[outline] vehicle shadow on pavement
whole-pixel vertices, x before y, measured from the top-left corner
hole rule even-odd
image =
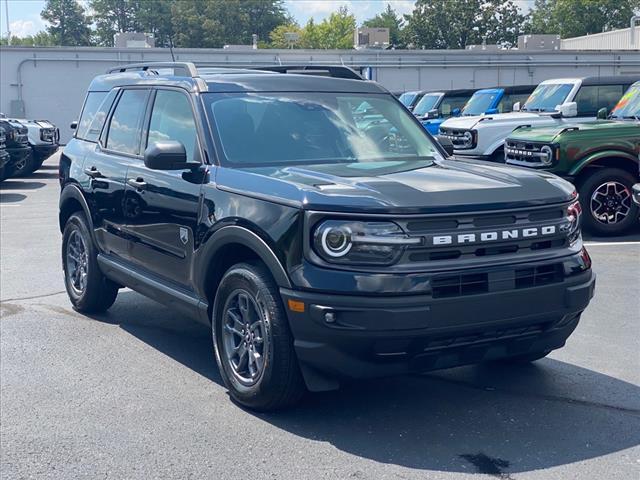
[[[266,414],[247,413],[295,435],[317,441],[329,443],[341,451],[372,460],[416,469],[466,473],[485,473],[507,480],[513,474],[579,462],[637,446],[640,442],[640,387],[604,374],[561,361],[548,358],[531,365],[511,366],[495,364],[457,368],[420,376],[411,376],[352,383],[335,392],[309,394],[299,406],[290,410]],[[97,320],[116,324],[132,335],[198,373],[222,385],[213,356],[209,328],[174,314],[170,309],[129,291],[124,291],[107,315],[95,316]]]
[[[178,313],[171,309],[131,291],[121,291],[116,302],[106,314],[90,315],[95,320],[116,325],[122,329],[168,356],[178,361],[199,374],[223,386],[223,379],[219,375],[212,348],[212,341],[210,337],[210,329],[206,326],[188,318],[184,318]]]
[[[24,181],[21,179],[4,180],[0,185],[0,190],[32,190],[39,189],[46,186],[46,183],[40,182]]]
[[[0,204],[5,203],[16,203],[21,201],[27,198],[26,195],[15,193],[0,193]]]

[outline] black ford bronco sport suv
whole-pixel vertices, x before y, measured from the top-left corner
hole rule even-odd
[[[222,376],[234,400],[253,409],[269,410],[293,404],[306,391],[332,390],[348,379],[403,374],[495,360],[533,361],[564,345],[594,293],[595,279],[579,228],[581,212],[574,187],[552,174],[470,161],[452,161],[415,118],[389,92],[344,67],[272,67],[258,71],[197,67],[190,63],[132,65],[116,68],[92,81],[73,139],[64,149],[60,163],[61,190],[59,220],[63,237],[62,256],[67,292],[79,312],[101,312],[112,306],[120,287],[129,287],[211,325],[215,355]]]

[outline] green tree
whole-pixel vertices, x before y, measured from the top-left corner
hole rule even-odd
[[[405,22],[402,16],[398,15],[391,5],[387,4],[386,10],[363,23],[363,27],[376,28],[389,28],[390,34],[390,44],[397,48],[404,48],[405,44],[402,32]]]
[[[260,40],[265,41],[269,39],[269,35],[277,26],[291,22],[281,0],[182,0],[173,4],[172,12],[176,46],[187,47],[201,47],[218,48],[228,44],[250,44],[252,40],[252,35],[257,34]]]
[[[89,7],[94,15],[95,27],[95,33],[96,43],[103,46],[114,46],[114,35],[119,32],[139,31],[138,16],[140,5],[145,2],[137,0],[89,0]]]
[[[497,43],[509,48],[517,42],[517,36],[525,31],[526,17],[520,13],[519,9],[512,0],[417,0],[413,13],[407,17],[407,24],[405,30],[407,41],[417,48],[438,49],[462,49],[471,44],[479,44],[486,40],[487,43]]]
[[[141,32],[153,34],[155,38],[155,45],[158,47],[170,47],[174,34],[172,16],[172,8],[173,0],[154,0],[152,1],[147,0],[139,2],[136,14],[137,15],[136,22]]]
[[[55,45],[70,46],[86,46],[91,44],[90,18],[85,13],[84,8],[75,0],[48,0],[44,8],[41,13],[41,17],[50,24],[47,28],[47,32]]]
[[[271,48],[277,48],[284,49],[292,47],[295,48],[300,48],[303,34],[303,29],[295,22],[293,23],[280,25],[278,26],[270,32],[269,37],[270,42],[268,46]],[[285,34],[294,33],[298,34],[298,41],[292,44],[287,39]]]
[[[302,39],[301,43],[304,48],[319,49],[349,49],[353,47],[353,34],[356,27],[356,20],[354,15],[350,13],[346,7],[340,7],[339,11],[333,13],[319,24],[315,24],[312,18],[305,26],[302,33]]]
[[[628,27],[630,17],[640,9],[640,0],[536,0],[530,14],[530,33],[537,33],[560,34],[562,38],[567,38],[597,33],[605,31]]]
[[[11,46],[55,46],[56,44],[54,38],[49,34],[45,31],[40,31],[33,35],[30,35],[23,37],[12,36],[11,41]],[[0,45],[7,45],[7,40],[5,36],[0,39]]]

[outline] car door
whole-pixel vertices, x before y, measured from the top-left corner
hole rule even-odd
[[[181,286],[189,287],[190,271],[189,267],[194,250],[194,241],[198,219],[201,188],[207,171],[174,170],[168,171],[151,170],[145,166],[143,160],[139,159],[128,168],[125,203],[128,207],[127,228],[131,243],[131,258],[137,265]],[[202,156],[199,144],[192,101],[189,95],[181,89],[159,88],[152,93],[151,107],[147,116],[142,148],[159,141],[174,140],[181,142],[185,147],[188,161],[201,161]]]
[[[98,114],[86,134],[91,137],[100,135],[100,139],[86,155],[83,168],[88,184],[85,190],[95,216],[94,221],[95,238],[101,252],[126,258],[128,257],[128,242],[126,233],[123,227],[126,215],[124,200],[126,174],[130,164],[140,156],[140,142],[143,120],[150,91],[149,89],[125,89],[117,93],[116,103],[101,134],[98,128],[92,129],[98,118]]]

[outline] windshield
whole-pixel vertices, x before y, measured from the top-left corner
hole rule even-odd
[[[214,120],[218,143],[225,161],[235,166],[246,167],[332,163],[354,163],[418,160],[440,158],[437,148],[422,128],[407,110],[398,105],[391,95],[381,94],[302,93],[254,93],[208,94],[203,95],[205,103]]]
[[[563,104],[574,86],[574,84],[540,84],[529,97],[522,110],[536,112],[552,112],[556,110],[556,106]]]
[[[480,115],[484,113],[491,108],[499,94],[498,92],[476,92],[471,98],[466,105],[462,113],[463,115],[467,116]]]
[[[418,93],[414,92],[405,92],[407,93],[403,93],[399,98],[399,101],[404,105],[408,107],[412,105]]]
[[[443,94],[437,93],[439,94],[426,94],[414,108],[413,113],[418,116],[422,116],[426,115],[429,111],[437,108],[438,102],[442,95]]]
[[[631,118],[640,119],[640,82],[631,86],[619,101],[611,113],[611,118]]]

